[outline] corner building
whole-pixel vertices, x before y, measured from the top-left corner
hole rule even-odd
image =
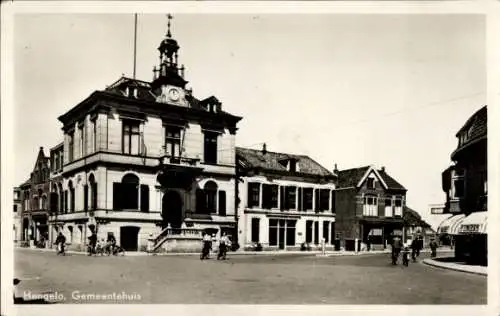
[[[54,172],[52,187],[58,199],[50,220],[53,232],[62,231],[73,248],[82,248],[91,232],[96,231],[99,239],[114,235],[119,244],[128,251],[145,250],[149,239],[154,240],[154,250],[176,246],[171,243],[173,234],[177,236],[175,244],[180,248],[184,244],[198,245],[202,230],[220,235],[223,230],[232,235],[235,228],[235,145],[236,125],[241,118],[225,112],[220,101],[214,96],[201,100],[194,97],[191,90],[186,89],[187,82],[184,78],[184,66],[178,66],[178,43],[171,37],[170,29],[158,49],[160,53],[160,66],[154,69],[154,78],[152,83],[123,77],[102,91],[95,91],[87,98],[60,117],[64,132],[63,151],[56,156],[63,157],[62,171]]]

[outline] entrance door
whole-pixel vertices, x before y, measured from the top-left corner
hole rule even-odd
[[[124,226],[120,228],[120,244],[125,251],[137,251],[138,249],[138,235],[140,228],[135,226]]]
[[[180,228],[183,220],[182,211],[183,206],[182,199],[179,193],[175,191],[167,191],[164,196],[162,200],[162,215],[165,227],[170,223],[172,228]]]

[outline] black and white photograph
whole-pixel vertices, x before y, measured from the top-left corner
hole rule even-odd
[[[2,220],[8,217],[8,242],[12,244],[12,275],[7,296],[19,316],[34,306],[165,304],[289,305],[318,306],[411,305],[462,305],[479,308],[475,315],[484,315],[488,299],[488,236],[495,223],[488,223],[488,192],[487,17],[483,14],[453,13],[448,14],[279,12],[187,12],[166,9],[162,11],[17,13],[11,16],[11,98],[8,136],[12,145],[7,152],[9,184]]]

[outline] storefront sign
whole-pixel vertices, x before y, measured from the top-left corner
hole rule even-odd
[[[466,225],[461,225],[460,230],[460,232],[466,233],[464,232],[470,233],[479,232],[480,225],[478,224],[468,224]]]

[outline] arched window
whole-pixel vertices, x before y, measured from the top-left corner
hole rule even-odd
[[[113,184],[113,208],[117,210],[122,210],[126,209],[131,210],[138,210],[139,202],[139,178],[133,174],[128,173],[123,177],[121,182]]]
[[[217,211],[217,207],[216,200],[218,187],[216,183],[212,181],[209,181],[205,184],[204,189],[206,196],[206,209],[207,213],[216,213]]]
[[[60,183],[58,184],[59,202],[59,207],[58,209],[59,213],[63,213],[64,209],[64,192],[62,188],[62,183]]]

